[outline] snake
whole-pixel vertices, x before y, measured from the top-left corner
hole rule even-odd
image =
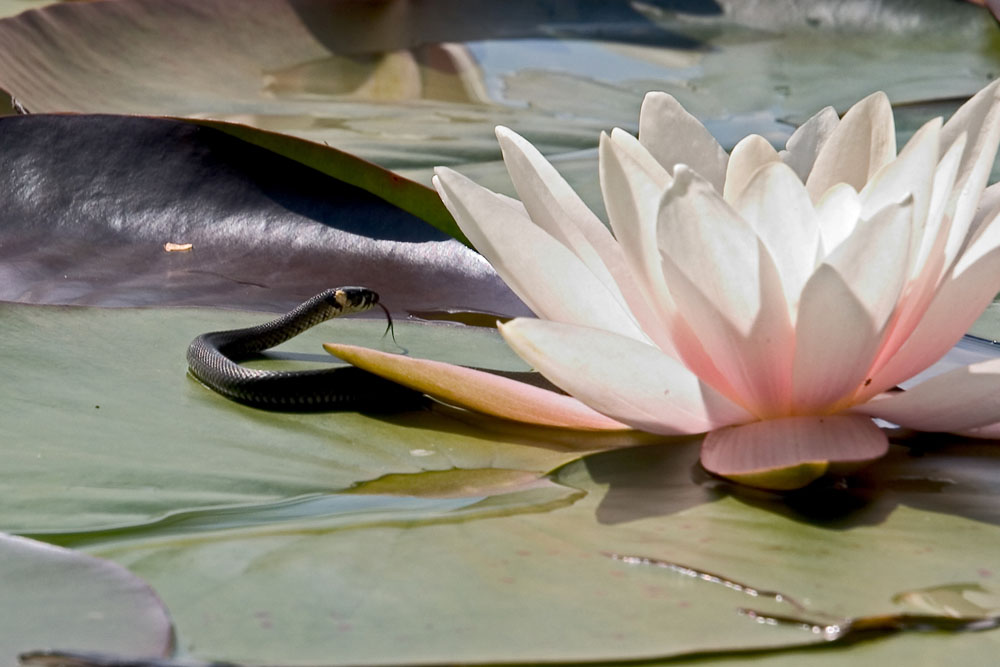
[[[253,407],[281,411],[317,411],[330,410],[391,411],[413,409],[424,404],[423,394],[353,366],[318,370],[280,371],[253,369],[241,366],[238,362],[259,356],[261,352],[278,345],[324,321],[344,315],[363,312],[377,305],[385,310],[391,330],[392,321],[388,311],[379,301],[378,293],[366,287],[346,286],[323,291],[280,317],[254,327],[209,332],[196,336],[187,349],[187,361],[190,374],[205,386],[227,398]]]

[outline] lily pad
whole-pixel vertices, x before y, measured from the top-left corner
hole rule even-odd
[[[519,2],[498,7],[491,2],[375,5],[360,11],[355,3],[330,4],[321,1],[253,0],[235,11],[223,0],[180,0],[167,5],[147,0],[123,0],[113,3],[71,3],[48,7],[0,22],[0,84],[30,111],[76,111],[172,115],[233,121],[333,145],[395,170],[491,161],[500,156],[491,132],[496,124],[512,125],[548,155],[595,147],[598,131],[617,125],[634,130],[642,92],[666,89],[703,120],[724,121],[719,138],[730,145],[749,128],[768,136],[780,121],[799,122],[829,103],[842,109],[875,89],[885,89],[895,102],[909,102],[972,94],[997,74],[998,45],[994,20],[984,9],[965,3],[887,1],[860,5],[823,1],[745,5],[739,1],[664,3]]]
[[[268,315],[206,310],[46,307],[0,304],[0,330],[8,360],[0,405],[5,430],[4,463],[0,479],[7,500],[0,509],[0,523],[6,530],[25,532],[114,528],[154,521],[168,513],[199,508],[256,504],[346,490],[358,483],[391,474],[484,469],[480,480],[472,473],[462,483],[468,493],[489,495],[496,486],[493,469],[521,472],[521,484],[587,452],[651,439],[641,434],[576,435],[571,439],[548,439],[544,433],[487,431],[437,410],[382,415],[269,413],[235,404],[211,392],[187,375],[184,351],[199,332],[243,326],[269,319]],[[301,335],[255,366],[296,368],[329,367],[335,361],[322,350],[322,342],[333,340],[368,344],[459,363],[475,363],[505,370],[527,370],[493,331],[442,324],[398,323],[395,334],[398,345],[383,337],[384,321],[340,319]]]
[[[171,622],[163,605],[149,586],[119,565],[83,554],[24,538],[0,534],[0,594],[5,610],[3,622],[0,626],[0,660],[6,665],[15,664],[18,655],[23,652],[43,649],[100,650],[134,658],[152,658],[163,657],[172,653],[173,641]]]
[[[174,120],[99,116],[21,116],[0,118],[0,149],[7,165],[0,172],[0,299],[36,303],[107,305],[185,305],[250,306],[282,312],[329,286],[363,284],[377,290],[394,313],[469,310],[515,314],[528,312],[479,255],[419,219],[367,191],[214,129]],[[188,250],[165,251],[165,243],[174,243]],[[371,177],[384,177],[382,170],[369,166]]]
[[[90,544],[87,549],[125,564],[158,586],[176,616],[182,647],[199,656],[294,664],[412,664],[424,662],[597,661],[714,653],[715,659],[767,648],[812,645],[813,651],[794,653],[800,664],[821,664],[842,652],[826,650],[828,639],[794,624],[758,623],[739,609],[823,624],[848,624],[853,619],[914,612],[907,593],[960,583],[995,592],[992,555],[1000,546],[1000,527],[993,500],[1000,452],[995,445],[948,443],[927,457],[901,446],[846,487],[813,488],[786,498],[720,485],[697,472],[697,441],[608,452],[569,465],[554,477],[559,485],[580,490],[573,503],[553,506],[541,513],[500,512],[483,521],[457,515],[422,521],[344,523],[317,516],[279,524],[232,526],[220,519],[216,530],[170,534],[120,532]],[[887,639],[864,650],[891,655],[894,643],[927,651],[923,665],[947,657],[973,664],[997,651],[1000,633],[990,632],[930,642],[919,636]],[[673,569],[620,562],[628,554],[656,558],[678,566]],[[772,600],[766,591],[779,592],[785,601]]]

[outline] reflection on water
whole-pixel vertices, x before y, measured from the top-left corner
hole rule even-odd
[[[485,103],[489,101],[477,63],[464,45],[443,43],[383,53],[346,55],[332,53],[326,57],[264,72],[262,91],[267,95],[286,100],[314,100],[326,98],[374,102],[403,102],[423,99],[460,103]]]
[[[632,566],[648,566],[661,568],[675,574],[709,584],[721,586],[759,601],[770,601],[795,610],[790,615],[748,608],[736,608],[738,613],[763,626],[793,626],[830,643],[856,643],[902,632],[962,632],[981,631],[1000,627],[1000,595],[975,584],[947,585],[898,594],[892,600],[916,608],[921,613],[908,613],[845,617],[810,608],[781,591],[760,589],[748,583],[740,582],[720,574],[703,571],[687,565],[644,556],[627,555],[605,552],[605,556]]]
[[[1000,592],[988,589],[977,583],[959,583],[928,588],[900,593],[893,597],[893,602],[909,607],[923,613],[938,614],[951,617],[991,617],[1000,616]]]
[[[308,495],[275,502],[175,511],[150,521],[106,529],[35,534],[35,538],[58,545],[77,548],[96,544],[105,545],[131,542],[146,545],[151,541],[183,541],[187,543],[252,535],[310,534],[386,526],[412,526],[475,520],[483,518],[550,511],[571,505],[587,494],[583,491],[558,484],[539,474],[527,471],[488,469],[468,470],[455,469],[407,474],[391,474],[338,493]]]

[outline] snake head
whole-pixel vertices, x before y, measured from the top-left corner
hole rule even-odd
[[[325,300],[331,305],[344,313],[359,312],[367,310],[380,302],[378,293],[368,288],[355,286],[348,286],[329,290],[325,294]]]

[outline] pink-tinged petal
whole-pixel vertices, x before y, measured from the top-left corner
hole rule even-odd
[[[826,107],[809,119],[793,132],[786,143],[786,148],[779,153],[781,159],[793,169],[801,181],[805,182],[813,167],[817,154],[839,123],[840,119],[833,107]]]
[[[981,427],[1000,421],[1000,359],[991,359],[937,375],[905,391],[879,395],[867,403],[854,407],[853,411],[881,418],[893,423],[920,431],[939,432],[959,431]]]
[[[749,135],[738,143],[732,150],[728,164],[723,192],[724,199],[731,203],[735,203],[758,169],[769,163],[781,162],[777,152],[766,139],[758,135]]]
[[[794,396],[793,410],[800,414],[818,413],[851,396],[864,379],[878,350],[879,336],[868,312],[838,272],[830,266],[823,264],[807,283],[803,292],[796,325],[796,341],[793,374]]]
[[[645,97],[641,106],[639,125],[639,142],[672,174],[676,164],[686,164],[711,183],[721,194],[725,180],[728,156],[723,148],[698,119],[685,110],[675,98],[664,92],[649,92]]]
[[[813,201],[818,201],[827,190],[838,183],[847,183],[859,191],[876,172],[896,157],[895,129],[891,106],[884,93],[878,92],[858,102],[847,112],[820,149],[806,183]]]
[[[845,407],[857,389],[868,378],[899,296],[905,286],[909,262],[911,199],[902,204],[891,204],[875,214],[871,220],[862,220],[854,233],[830,254],[806,285],[800,302],[796,330],[795,364],[793,373],[795,410],[800,413],[835,411]]]
[[[907,197],[906,204],[890,204],[869,220],[862,221],[853,235],[839,246],[809,280],[803,292],[796,323],[796,346],[793,378],[796,413],[810,413],[841,410],[866,379],[880,349],[884,332],[905,283],[909,262],[911,200]]]
[[[856,190],[849,185],[841,183],[830,188],[816,204],[816,211],[820,231],[823,255],[829,254],[852,234],[860,218],[861,206],[860,198]]]
[[[655,347],[604,331],[527,318],[519,318],[499,326],[501,333],[513,349],[527,362],[552,382],[595,410],[616,420],[645,431],[668,435],[698,433],[723,425],[752,419],[747,413],[700,380],[684,366]]]
[[[403,356],[351,345],[337,344],[324,344],[324,348],[333,355],[353,365],[433,397],[443,402],[482,413],[527,424],[582,430],[620,430],[630,428],[594,411],[574,398],[486,372],[436,361]]]
[[[967,237],[976,230],[970,228],[982,191],[986,186],[995,159],[1000,138],[1000,78],[978,93],[960,107],[944,126],[941,135],[942,145],[948,146],[962,134],[966,134],[968,138],[956,181],[953,218],[946,252],[947,264],[965,248]]]
[[[982,313],[1000,289],[1000,224],[994,219],[984,230],[962,257],[934,295],[919,323],[898,349],[873,375],[873,381],[859,393],[855,400],[863,402],[922,371],[939,359],[958,342],[971,325]]]
[[[792,313],[796,310],[803,287],[815,269],[820,249],[819,221],[812,203],[803,185],[791,168],[779,161],[773,161],[758,169],[735,200],[729,200],[760,238],[773,258],[782,281],[785,297]],[[737,155],[735,150],[730,165],[737,161]]]
[[[780,490],[799,488],[823,475],[831,465],[857,465],[881,458],[888,450],[888,438],[868,417],[853,415],[791,417],[767,420],[715,430],[709,433],[702,444],[701,464],[711,472],[751,486]]]
[[[579,257],[548,233],[532,222],[518,201],[495,194],[448,168],[437,168],[434,180],[435,187],[462,230],[480,253],[486,257],[504,281],[536,314],[553,320],[583,324],[604,328],[641,340],[647,340],[631,313]]]
[[[945,247],[950,219],[944,215],[944,207],[950,197],[950,193],[964,145],[964,138],[959,138],[945,154],[936,168],[928,214],[916,258],[912,260],[909,281],[901,295],[889,329],[872,369],[872,373],[876,373],[892,358],[918,325],[933,298],[945,268]]]
[[[715,365],[735,392],[728,395],[761,417],[786,413],[791,401],[791,370],[794,336],[780,277],[769,253],[747,222],[729,206],[707,181],[683,165],[676,167],[674,182],[663,196],[658,224],[658,243],[663,261],[664,274],[680,312],[711,354]]]

